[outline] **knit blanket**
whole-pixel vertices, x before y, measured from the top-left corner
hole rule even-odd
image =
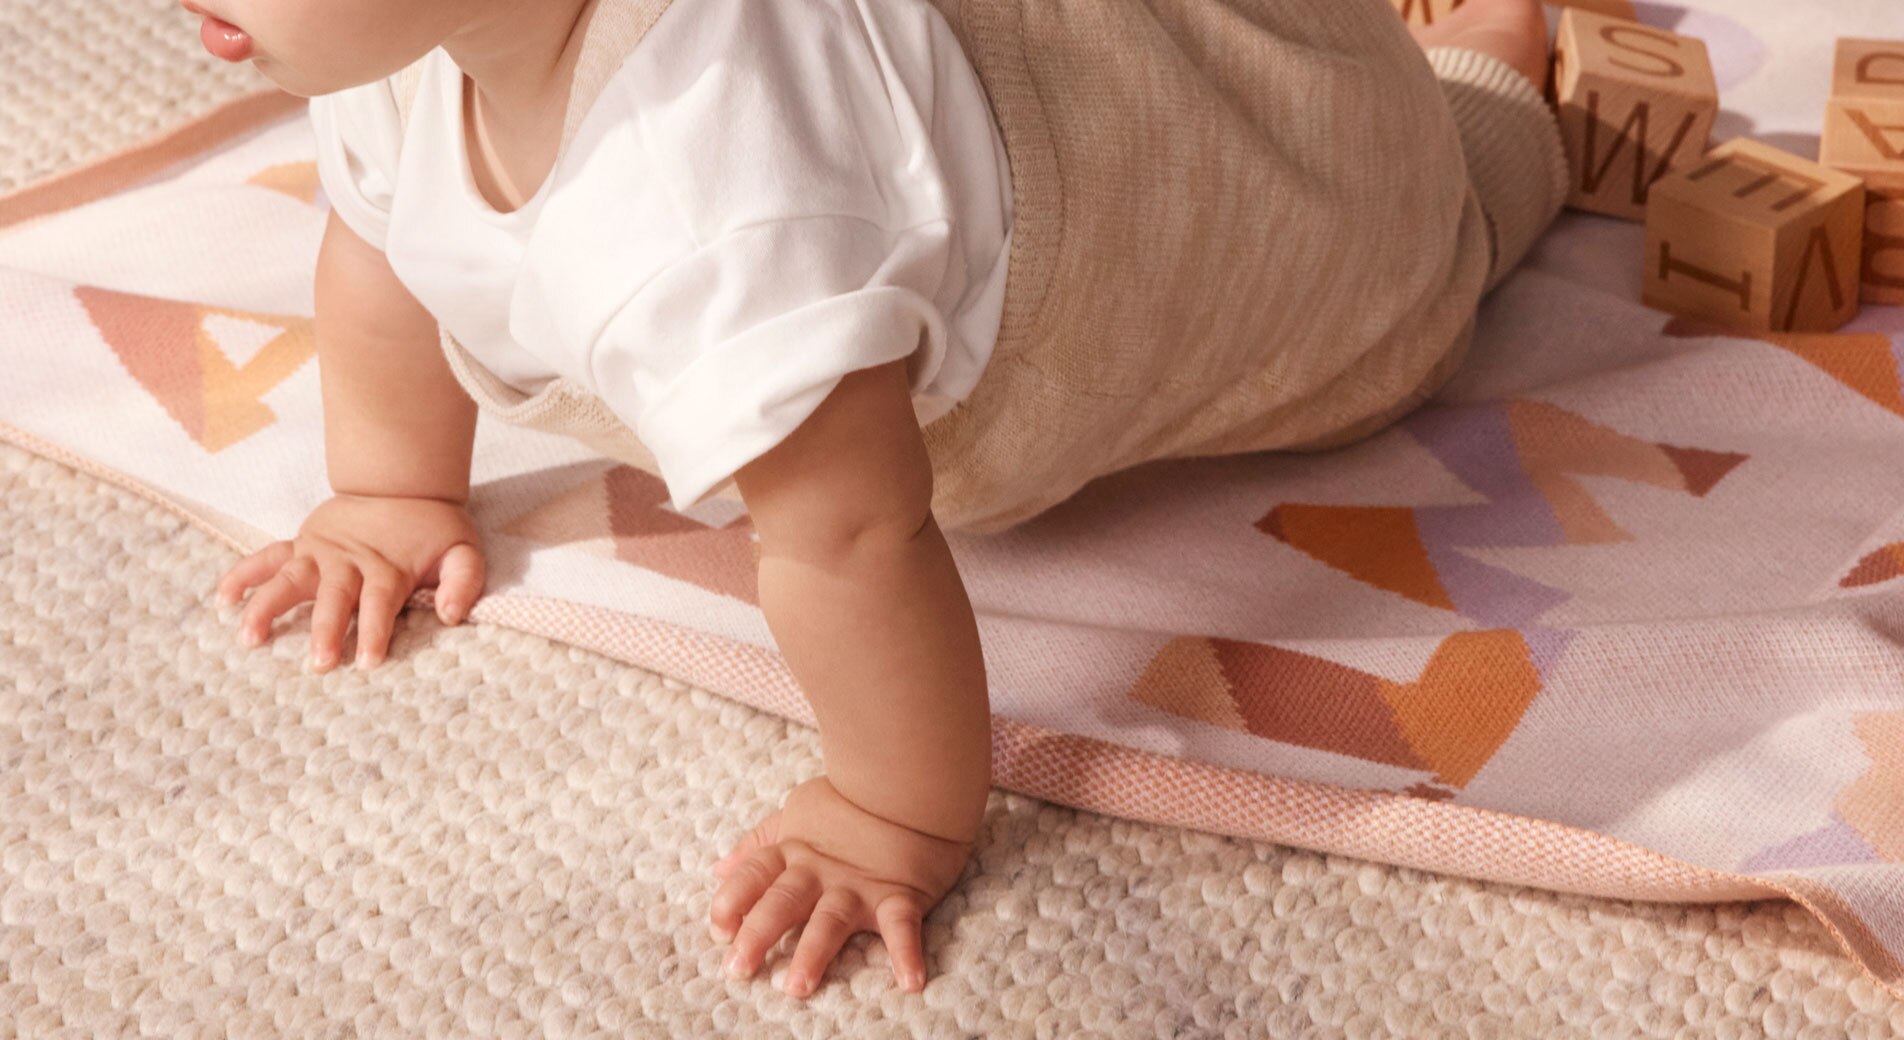
[[[1641,306],[1639,225],[1568,211],[1481,308],[1472,357],[1434,401],[1371,439],[1329,452],[1157,462],[1098,480],[1061,507],[1004,534],[949,537],[980,622],[994,713],[994,779],[1003,787],[1085,809],[1467,876],[1620,899],[1714,901],[1790,897],[1816,913],[1878,983],[1904,994],[1904,665],[1904,308],[1872,306],[1833,334],[1742,335]],[[328,493],[312,323],[312,271],[326,212],[302,100],[273,93],[244,99],[157,140],[0,199],[0,315],[9,345],[0,386],[0,437],[175,506],[241,552],[290,535]],[[484,423],[477,434],[472,509],[488,550],[488,588],[470,618],[562,639],[811,725],[813,718],[756,605],[749,518],[721,499],[676,514],[657,479],[548,434]],[[1724,104],[1713,142],[1741,135],[1815,157],[1835,38],[1893,32],[1893,0],[1707,0],[1700,6],[1636,5],[1640,20],[1707,40]],[[279,622],[277,639],[309,639],[307,606]]]

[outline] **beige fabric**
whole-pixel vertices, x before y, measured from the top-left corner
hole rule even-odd
[[[1014,231],[1001,332],[983,378],[961,405],[923,429],[935,474],[934,511],[942,527],[984,532],[1004,529],[1061,502],[1094,477],[1158,458],[1321,446],[1372,433],[1414,407],[1451,374],[1467,347],[1476,300],[1551,218],[1544,179],[1530,202],[1516,179],[1544,163],[1559,131],[1528,117],[1545,111],[1525,80],[1494,59],[1444,55],[1431,65],[1384,0],[1241,0],[1153,5],[1099,0],[937,0],[971,58],[998,116],[1013,174]],[[481,363],[445,334],[452,370],[483,409],[497,418],[574,436],[653,473],[653,458],[591,392],[558,378],[532,396],[477,373]],[[596,0],[571,93],[564,146],[591,100],[670,0]],[[1502,203],[1491,225],[1482,199]],[[1435,84],[1452,83],[1453,106]]]
[[[793,940],[783,941],[754,982],[725,981],[704,921],[714,885],[706,867],[792,786],[822,768],[816,732],[599,656],[494,625],[442,628],[427,609],[400,614],[391,658],[372,674],[308,674],[309,609],[281,620],[273,644],[244,650],[209,590],[237,555],[163,507],[0,443],[0,1030],[0,1036],[39,1040],[157,1037],[573,1037],[1107,1038],[1889,1036],[1904,1028],[1904,1006],[1876,989],[1804,909],[1783,901],[1695,906],[1614,902],[1486,883],[1082,813],[996,790],[974,866],[924,926],[932,979],[923,995],[896,992],[882,944],[858,935],[806,1005],[780,993]]]
[[[1490,290],[1504,280],[1562,209],[1568,190],[1568,171],[1558,121],[1532,83],[1500,59],[1465,48],[1431,47],[1426,53],[1448,100],[1460,136],[1471,179],[1488,219],[1492,261],[1485,289]],[[1453,348],[1438,361],[1420,385],[1385,408],[1323,437],[1282,446],[1284,451],[1319,451],[1350,444],[1377,432],[1410,413],[1440,390],[1462,365],[1472,341],[1472,324],[1457,335]]]

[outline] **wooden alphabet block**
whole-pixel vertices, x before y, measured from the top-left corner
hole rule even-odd
[[[1837,41],[1832,94],[1826,110],[1820,148],[1821,164],[1861,177],[1867,186],[1860,300],[1866,302],[1904,304],[1904,41],[1842,38]]]
[[[1433,25],[1436,20],[1462,5],[1463,0],[1391,0],[1406,23],[1412,26]]]
[[[1859,178],[1746,138],[1737,138],[1709,151],[1698,164],[1669,174],[1652,185],[1645,226],[1643,303],[1663,310],[1754,331],[1832,331],[1857,314],[1865,187]]]
[[[1571,207],[1635,221],[1644,220],[1650,186],[1666,172],[1697,160],[1705,151],[1720,102],[1704,41],[1622,19],[1567,7],[1562,13],[1554,46],[1554,63],[1550,97],[1559,115],[1572,181],[1567,201]]]

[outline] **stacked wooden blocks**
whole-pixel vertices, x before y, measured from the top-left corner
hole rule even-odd
[[[1865,302],[1904,304],[1904,41],[1840,39],[1834,63],[1832,94],[1825,115],[1820,151],[1821,163],[1863,179],[1866,192],[1863,231],[1861,299]]]
[[[1556,35],[1548,95],[1559,117],[1571,175],[1569,207],[1645,224],[1642,302],[1663,310],[1754,331],[1830,331],[1858,314],[1860,300],[1904,301],[1904,42],[1840,39],[1819,162],[1744,137],[1707,147],[1720,102],[1705,46],[1700,40],[1626,19],[1570,8],[1563,10]]]
[[[1751,139],[1739,138],[1708,148],[1721,102],[1704,41],[1621,17],[1632,5],[1598,0],[1575,0],[1560,12],[1546,94],[1560,122],[1570,173],[1568,207],[1645,224],[1642,302],[1651,307],[1752,331],[1832,331],[1856,316],[1861,302],[1904,303],[1904,40],[1839,39],[1817,162]],[[1429,26],[1459,8],[1464,0],[1391,0],[1408,24]]]

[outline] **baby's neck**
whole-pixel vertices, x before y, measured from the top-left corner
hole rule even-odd
[[[559,131],[588,21],[600,0],[537,0],[533,3],[499,0],[442,44],[447,54],[471,81],[473,98],[492,140],[520,141],[533,139],[552,119]]]

